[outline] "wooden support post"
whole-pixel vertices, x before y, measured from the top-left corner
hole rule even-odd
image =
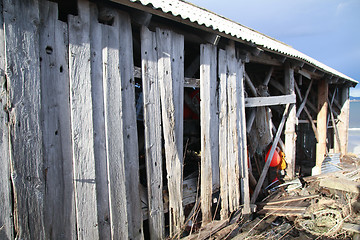
[[[339,116],[338,114],[338,118],[339,122],[337,123],[341,145],[342,146],[337,146],[335,143],[335,149],[337,152],[341,152],[342,155],[345,155],[347,153],[348,141],[349,118],[350,107],[349,92],[349,88],[347,87],[343,87],[340,92],[341,100],[341,111]]]
[[[220,189],[221,207],[220,216],[222,220],[228,219],[229,207],[229,192],[228,169],[228,131],[229,122],[228,120],[229,116],[228,109],[228,100],[227,91],[228,85],[227,72],[226,51],[219,48],[218,59],[218,63],[219,87],[219,157],[220,179]]]
[[[246,83],[250,89],[250,90],[254,97],[255,95],[255,97],[259,96],[259,95],[256,88],[255,87],[252,82],[250,78],[246,72],[245,73],[245,77]]]
[[[47,1],[43,1],[40,5],[40,16],[41,20],[40,31],[40,44],[41,72],[40,76],[41,80],[42,113],[43,119],[42,123],[44,147],[44,163],[46,167],[47,174],[46,183],[45,207],[44,212],[45,214],[46,238],[50,239],[54,239],[62,236],[67,239],[72,239],[76,237],[74,195],[72,152],[71,138],[70,105],[69,101],[70,95],[69,88],[68,55],[68,33],[67,24],[58,20],[58,11],[57,4]],[[60,197],[63,201],[58,201]]]
[[[216,95],[217,81],[216,69],[217,55],[217,48],[213,45],[208,44],[206,45],[200,45],[200,96],[201,100],[200,104],[201,114],[201,173],[201,199],[202,221],[204,225],[212,221],[211,207],[212,205],[212,186],[215,185],[219,186],[219,173],[218,150],[219,146],[218,137],[218,132],[217,99]]]
[[[43,145],[41,122],[41,101],[39,39],[39,5],[38,1],[31,0],[27,1],[17,0],[10,0],[8,1],[3,1],[3,25],[5,36],[3,40],[5,40],[6,76],[6,86],[8,93],[8,104],[10,144],[10,153],[7,160],[10,160],[11,172],[13,208],[14,212],[13,221],[17,239],[46,239],[45,232],[44,211],[45,197],[45,184],[46,180],[42,149]],[[6,228],[9,234],[9,224]],[[0,167],[6,167],[6,165]]]
[[[179,233],[184,222],[184,216],[182,203],[183,189],[182,181],[183,179],[183,128],[184,78],[184,37],[169,30],[156,29],[156,35],[158,50],[158,73],[161,98],[162,114],[163,128],[165,144],[165,152],[167,173],[169,197],[170,229],[170,236],[175,236]]]
[[[285,153],[287,165],[287,174],[290,179],[294,178],[295,176],[296,146],[296,134],[295,130],[296,120],[296,107],[294,106],[291,110],[289,114],[289,116],[286,122],[285,131]],[[285,72],[284,81],[285,90],[287,94],[295,94],[294,83],[295,85],[294,74],[294,69],[292,69],[287,63],[285,66]]]
[[[1,198],[0,211],[0,223],[1,229],[0,236],[4,239],[14,239],[14,230],[13,207],[11,187],[11,174],[10,159],[11,151],[10,153],[9,130],[9,121],[8,116],[9,110],[9,93],[7,88],[8,84],[6,77],[6,66],[5,37],[4,26],[3,9],[3,5],[0,5],[0,25],[3,26],[0,30],[0,153],[1,151],[0,158],[0,194]]]
[[[90,61],[91,57],[90,44],[90,10],[88,2],[83,0],[78,2],[79,16],[69,16],[69,64],[70,86],[70,100],[71,108],[73,156],[75,195],[76,214],[77,226],[77,237],[80,239],[96,239],[99,235],[98,229],[97,202],[95,178],[96,180],[95,169],[94,142],[92,105],[91,84],[91,74]]]
[[[327,126],[327,111],[328,105],[327,107],[328,91],[328,84],[325,79],[323,79],[319,81],[318,86],[318,111],[319,109],[317,116],[317,127],[319,136],[319,140],[317,144],[316,145],[316,165],[313,169],[313,175],[320,174],[321,172],[321,166],[325,156],[326,152],[326,148]]]
[[[145,145],[148,198],[148,207],[150,235],[151,239],[163,239],[165,235],[163,196],[162,192],[163,188],[162,171],[162,143],[161,120],[161,111],[159,89],[157,62],[157,54],[156,35],[143,26],[141,30],[141,47],[142,69],[143,96],[144,108]]]
[[[289,113],[293,107],[294,104],[287,104],[284,111],[282,118],[280,123],[275,137],[269,154],[268,159],[272,159],[273,156],[275,152],[276,147],[280,138],[285,122],[288,117]],[[259,179],[251,199],[251,203],[253,204],[255,203],[265,179],[268,169],[270,166],[271,161],[266,161],[265,165]]]
[[[332,123],[332,125],[334,130],[336,141],[336,143],[334,143],[335,146],[337,142],[338,147],[339,146],[341,146],[341,143],[339,134],[337,125],[336,125],[334,116],[331,102],[329,100],[328,98],[328,101],[330,116]]]

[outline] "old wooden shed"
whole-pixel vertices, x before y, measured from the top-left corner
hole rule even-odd
[[[283,43],[201,8],[180,0],[126,0],[92,1],[2,0],[1,8],[0,51],[1,96],[0,127],[0,200],[0,239],[132,239],[178,237],[194,212],[200,206],[202,224],[210,223],[214,218],[227,219],[230,213],[242,209],[244,214],[249,214],[265,182],[270,162],[264,163],[263,158],[268,150],[272,156],[277,145],[285,152],[288,178],[294,178],[299,171],[318,172],[327,153],[346,153],[349,116],[349,88],[357,85],[356,81]]]

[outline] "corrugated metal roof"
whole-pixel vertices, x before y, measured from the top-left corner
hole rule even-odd
[[[151,5],[155,9],[159,9],[165,13],[169,13],[176,17],[179,17],[185,20],[187,19],[192,22],[201,25],[203,25],[213,30],[218,31],[237,38],[257,45],[266,49],[281,53],[304,61],[328,73],[332,74],[349,81],[357,83],[355,80],[320,62],[283,43],[240,24],[202,8],[187,2],[180,0],[130,0],[128,1],[141,3],[143,5],[147,6]]]

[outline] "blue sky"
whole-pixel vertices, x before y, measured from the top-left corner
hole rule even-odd
[[[203,7],[237,22],[281,41],[333,68],[360,82],[360,0],[250,0],[187,0],[194,4]],[[360,96],[360,83],[356,88],[351,90],[350,96]]]

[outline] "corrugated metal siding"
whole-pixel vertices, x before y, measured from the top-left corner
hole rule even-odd
[[[180,17],[185,20],[187,19],[192,22],[201,25],[203,25],[216,31],[222,32],[226,34],[257,45],[267,49],[287,55],[304,61],[328,73],[332,74],[349,81],[357,83],[357,81],[316,60],[279,41],[258,32],[221,16],[187,2],[178,0],[130,0],[128,1],[141,3],[141,4],[146,6],[150,5],[155,9],[159,9],[165,13],[169,13],[176,17]]]

